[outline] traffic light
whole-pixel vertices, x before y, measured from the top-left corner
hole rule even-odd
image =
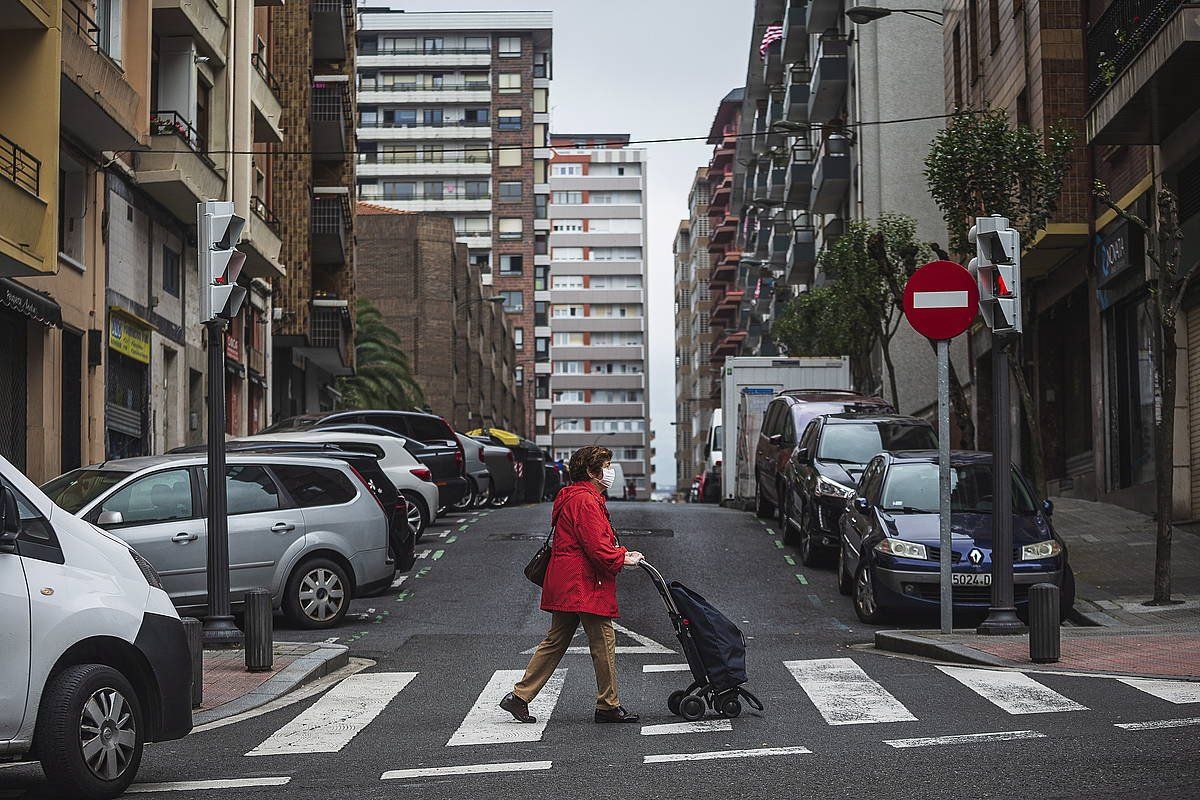
[[[968,269],[975,278],[979,289],[980,312],[989,328],[996,333],[1020,333],[1023,327],[1022,318],[1020,251],[1020,233],[1011,227],[1008,219],[997,215],[987,217],[977,217],[975,224],[970,230],[968,239],[976,245],[976,257],[969,262]]]
[[[246,289],[236,284],[247,256],[237,250],[236,246],[246,221],[234,213],[234,203],[221,201],[209,201],[198,204],[198,263],[200,275],[205,282],[200,298],[200,319],[204,323],[217,319],[231,319],[236,316],[247,294]]]

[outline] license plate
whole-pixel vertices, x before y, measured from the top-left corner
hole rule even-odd
[[[990,573],[952,573],[952,585],[965,586],[990,586],[992,577]]]

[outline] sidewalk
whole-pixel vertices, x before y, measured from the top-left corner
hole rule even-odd
[[[273,666],[270,672],[250,672],[245,670],[245,654],[243,650],[205,650],[203,666],[203,705],[193,711],[193,725],[198,726],[251,710],[267,703],[305,684],[344,667],[349,663],[348,648],[343,645],[327,643],[299,643],[275,642],[273,649]]]

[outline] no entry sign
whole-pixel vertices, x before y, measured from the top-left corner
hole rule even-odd
[[[910,325],[919,333],[932,340],[949,340],[966,331],[978,313],[979,293],[975,280],[965,268],[954,262],[938,260],[926,264],[918,269],[906,283],[903,299],[903,311]]]

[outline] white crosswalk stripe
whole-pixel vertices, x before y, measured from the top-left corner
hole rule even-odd
[[[849,658],[830,658],[786,661],[785,665],[824,718],[831,725],[847,725],[915,721],[916,719],[903,704],[867,675],[857,663]]]
[[[1158,698],[1176,704],[1200,703],[1200,682],[1194,682],[1174,680],[1134,678],[1120,679],[1120,682]]]
[[[567,668],[560,668],[555,671],[542,690],[529,706],[530,714],[537,718],[535,723],[520,723],[514,720],[510,714],[499,707],[498,703],[523,675],[525,670],[499,670],[494,673],[474,704],[446,745],[456,746],[540,741],[543,735],[548,721],[557,703],[565,681]]]
[[[999,670],[938,665],[937,669],[958,681],[966,687],[1003,710],[1014,715],[1088,710],[1084,706],[1041,684],[1025,673]]]
[[[315,703],[282,727],[246,755],[257,756],[338,752],[379,715],[391,700],[417,676],[416,672],[383,672],[351,675],[332,688]]]

